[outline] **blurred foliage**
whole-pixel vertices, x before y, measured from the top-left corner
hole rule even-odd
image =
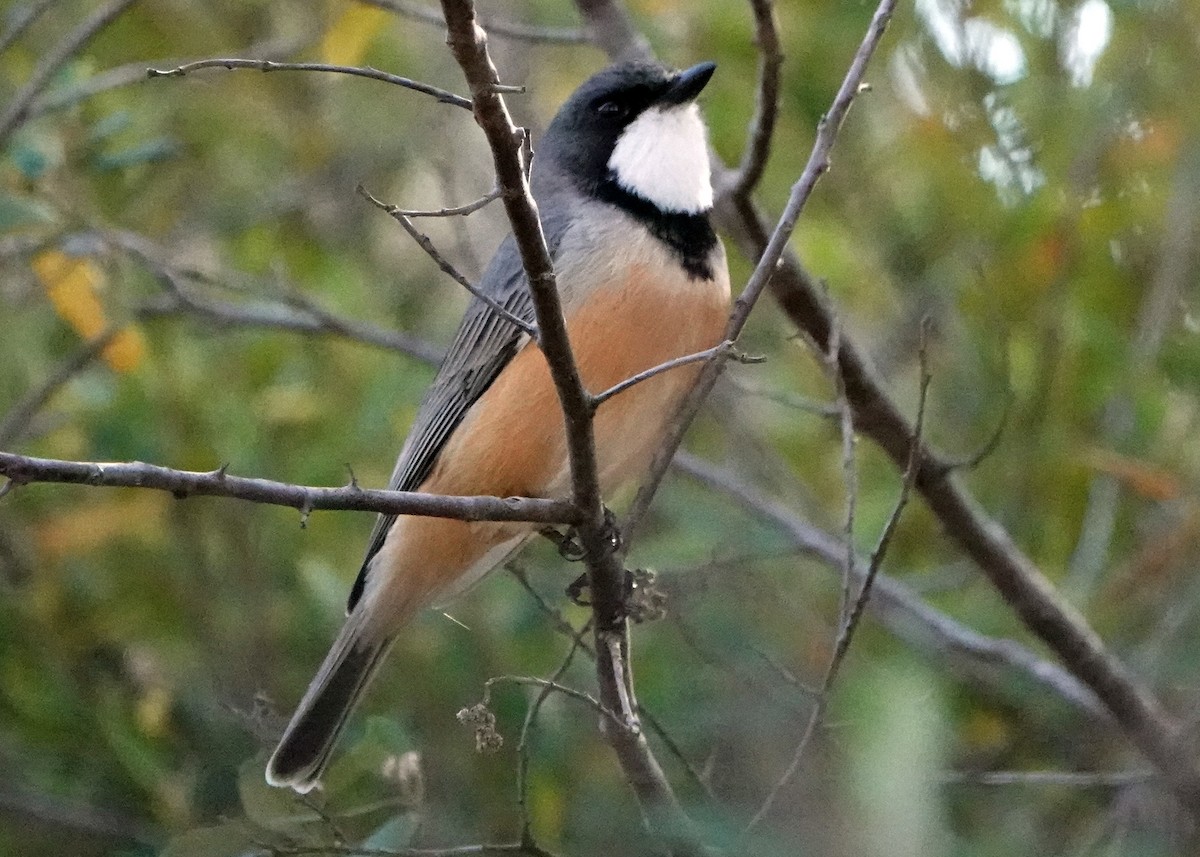
[[[915,412],[920,319],[932,319],[930,438],[950,454],[970,455],[1004,422],[1000,447],[963,478],[1148,685],[1194,724],[1200,588],[1190,573],[1200,553],[1200,341],[1195,292],[1200,195],[1200,102],[1193,102],[1199,7],[1179,0],[922,0],[901,5],[795,241],[902,403]],[[383,83],[325,75],[213,70],[148,81],[143,70],[208,56],[263,56],[369,65],[463,92],[438,28],[344,0],[141,0],[63,66],[0,153],[0,416],[102,330],[121,330],[99,361],[72,377],[10,447],[17,452],[89,460],[141,460],[307,483],[383,485],[432,369],[421,361],[342,338],[214,323],[177,305],[180,283],[207,299],[303,314],[314,307],[445,343],[466,300],[388,219],[353,193],[356,182],[400,205],[435,208],[469,201],[492,186],[484,143],[467,112]],[[318,513],[303,528],[292,510],[143,492],[32,485],[0,500],[0,854],[123,854],[220,855],[342,836],[375,849],[514,839],[519,832],[515,779],[519,728],[535,693],[501,686],[491,701],[505,746],[481,756],[454,712],[477,701],[490,675],[551,675],[571,645],[519,583],[504,572],[406,630],[337,757],[324,795],[304,802],[262,784],[263,756],[332,638],[371,520],[351,513]],[[1158,784],[984,786],[945,776],[988,770],[1138,771],[1146,765],[1120,736],[1096,729],[1042,687],[999,670],[990,681],[867,621],[798,775],[749,843],[738,835],[792,756],[835,632],[840,574],[798,554],[778,531],[724,496],[672,477],[631,560],[659,569],[670,617],[635,629],[636,672],[642,699],[718,799],[712,803],[658,738],[654,747],[708,837],[756,854],[857,855],[1174,854],[1175,809]],[[840,531],[845,496],[837,426],[793,403],[832,396],[825,374],[765,301],[746,336],[768,364],[736,367],[691,436],[691,447],[827,530]],[[551,695],[530,737],[528,813],[538,842],[569,855],[640,854],[652,849],[592,712]],[[779,133],[759,198],[779,211],[872,11],[870,4],[780,0],[786,76]],[[704,100],[716,151],[736,162],[753,108],[756,56],[746,4],[637,0],[631,9],[661,56],[678,65],[712,57],[721,65]],[[1035,646],[1000,599],[947,542],[933,517],[916,502],[907,510],[886,568],[965,625]],[[538,133],[563,98],[604,59],[595,49],[492,39],[504,80],[529,87],[509,104]],[[94,4],[11,0],[0,11],[0,35],[37,16],[0,54],[0,98],[6,102]],[[467,274],[475,276],[505,230],[498,205],[463,219],[422,223]],[[867,550],[892,509],[900,478],[877,450],[859,445],[858,543]],[[587,617],[561,594],[577,572],[540,544],[521,558],[535,590],[579,627]],[[482,12],[536,25],[573,26],[569,4],[496,0]],[[590,689],[591,664],[580,654],[562,681]],[[745,281],[750,263],[733,258],[734,282]]]

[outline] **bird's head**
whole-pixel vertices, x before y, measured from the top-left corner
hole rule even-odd
[[[534,171],[551,171],[557,180],[567,180],[585,193],[597,196],[607,184],[651,204],[664,213],[699,214],[712,208],[713,198],[705,127],[695,100],[714,73],[715,63],[707,62],[676,72],[654,63],[632,62],[613,65],[586,80],[559,110],[537,148]]]

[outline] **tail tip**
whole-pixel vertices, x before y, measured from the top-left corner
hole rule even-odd
[[[265,780],[270,786],[280,788],[289,788],[299,794],[307,794],[319,785],[319,778],[314,772],[302,769],[290,771],[281,771],[277,761],[278,752],[270,758],[265,770]]]

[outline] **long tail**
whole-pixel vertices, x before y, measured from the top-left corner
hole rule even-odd
[[[329,760],[330,755],[351,711],[362,695],[392,642],[392,638],[372,639],[365,631],[365,611],[361,603],[348,617],[318,672],[300,702],[266,768],[266,780],[273,786],[287,786],[305,794],[315,786]]]

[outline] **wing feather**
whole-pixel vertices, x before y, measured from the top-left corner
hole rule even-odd
[[[442,448],[470,409],[517,352],[525,333],[478,298],[473,298],[434,380],[426,394],[397,462],[388,486],[389,490],[416,490],[428,477]],[[514,315],[531,323],[535,321],[533,305],[520,257],[513,239],[509,235],[498,249],[480,284],[481,290]],[[360,571],[348,599],[347,612],[352,611],[362,595],[372,559],[382,547],[396,515],[380,515],[375,524]],[[543,223],[553,257],[565,229],[564,219],[544,216]]]

